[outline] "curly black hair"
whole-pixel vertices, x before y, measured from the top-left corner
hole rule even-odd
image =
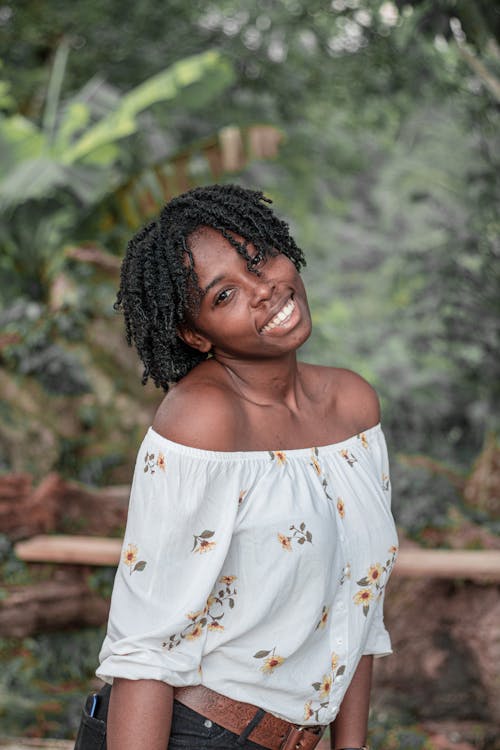
[[[259,273],[252,265],[252,259],[246,249],[247,243],[252,243],[259,254],[266,256],[282,253],[290,259],[299,271],[305,263],[304,255],[290,235],[288,225],[276,217],[267,204],[273,202],[260,192],[230,184],[222,185],[216,184],[193,189],[172,199],[163,209],[158,219],[145,226],[129,242],[121,269],[121,280],[114,309],[123,310],[128,344],[134,343],[144,367],[142,384],[151,377],[156,386],[168,391],[169,385],[178,381],[208,356],[184,343],[178,335],[178,326],[186,320],[186,311],[195,310],[201,296],[189,242],[190,236],[204,227],[210,227],[220,232],[245,259],[249,270]],[[244,238],[245,242],[238,242],[232,233]]]

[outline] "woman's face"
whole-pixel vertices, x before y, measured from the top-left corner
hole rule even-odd
[[[293,263],[283,254],[266,257],[258,256],[253,244],[247,244],[247,252],[254,260],[254,268],[259,271],[259,275],[248,270],[246,261],[218,231],[207,227],[191,236],[189,243],[192,253],[199,286],[203,293],[198,313],[188,321],[181,334],[188,344],[202,351],[211,351],[216,356],[228,356],[232,358],[270,358],[295,350],[309,337],[311,329],[311,319],[303,282]],[[244,241],[241,237],[235,235],[235,240]]]

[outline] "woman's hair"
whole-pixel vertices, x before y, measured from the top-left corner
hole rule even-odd
[[[179,324],[185,322],[187,310],[195,311],[201,296],[189,242],[190,235],[205,227],[210,227],[220,232],[246,261],[249,270],[259,274],[252,266],[252,259],[246,249],[246,243],[252,243],[258,252],[266,256],[282,253],[292,261],[298,270],[305,264],[304,256],[290,235],[288,225],[276,217],[267,204],[272,202],[260,192],[242,188],[236,185],[215,185],[196,188],[174,198],[163,209],[159,218],[141,229],[129,242],[121,269],[121,278],[115,309],[123,310],[128,344],[134,343],[144,367],[142,384],[151,378],[157,386],[167,391],[170,384],[178,381],[208,356],[184,343],[178,335]],[[233,233],[243,238],[244,242],[238,242]]]

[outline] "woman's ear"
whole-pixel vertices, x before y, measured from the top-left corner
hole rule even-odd
[[[208,353],[212,347],[212,343],[204,336],[200,333],[187,326],[181,325],[178,329],[178,335],[187,345],[204,353]]]

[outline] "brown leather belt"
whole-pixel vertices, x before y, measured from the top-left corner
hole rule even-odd
[[[202,685],[175,688],[174,698],[179,702],[233,733],[240,736],[255,718],[259,710],[256,706],[228,698]],[[321,726],[313,727],[300,727],[265,712],[262,717],[248,735],[249,740],[271,750],[313,750],[319,742],[325,727]]]

